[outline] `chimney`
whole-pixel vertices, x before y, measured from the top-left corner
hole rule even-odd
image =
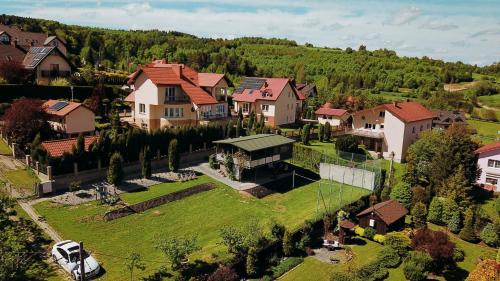
[[[14,38],[14,40],[12,40],[12,46],[17,47],[18,46],[18,42],[17,38]]]
[[[399,107],[399,102],[398,101],[394,101],[393,103],[395,107]]]
[[[181,65],[179,64],[175,64],[173,65],[172,66],[172,70],[176,73],[178,78],[182,77],[181,76]]]

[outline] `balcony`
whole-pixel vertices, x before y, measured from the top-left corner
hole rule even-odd
[[[200,120],[208,120],[219,119],[227,117],[227,114],[225,113],[213,113],[201,112],[200,115]]]
[[[253,168],[264,165],[280,161],[281,160],[281,156],[280,154],[276,154],[268,157],[265,157],[258,159],[247,161],[246,160],[243,166],[246,168]],[[216,155],[216,161],[222,162],[225,161],[225,156],[223,153],[219,153],[217,154]],[[233,157],[233,161],[235,165],[238,165],[238,159],[234,158]]]
[[[46,70],[42,70],[41,72],[41,76],[44,78],[51,78],[64,77],[68,77],[72,74],[71,73],[70,71],[64,71]]]

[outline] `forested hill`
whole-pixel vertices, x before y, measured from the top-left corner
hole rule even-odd
[[[199,38],[188,34],[155,30],[143,31],[116,30],[68,25],[53,21],[5,15],[0,15],[0,22],[9,25],[18,25],[22,30],[55,34],[67,41],[71,60],[78,66],[93,65],[98,64],[105,68],[118,70],[133,71],[138,64],[150,62],[152,58],[166,58],[170,61],[185,63],[200,71],[205,71],[225,73],[237,84],[241,76],[282,76],[295,77],[297,82],[315,82],[323,99],[329,99],[333,93],[354,93],[362,91],[379,92],[383,91],[396,92],[401,88],[407,89],[424,98],[442,87],[442,83],[472,81],[472,73],[500,75],[499,64],[481,68],[461,63],[447,63],[425,57],[421,58],[399,57],[394,51],[384,50],[368,51],[363,45],[357,50],[350,49],[316,48],[309,44],[299,45],[293,41],[282,39],[240,38],[231,40]]]

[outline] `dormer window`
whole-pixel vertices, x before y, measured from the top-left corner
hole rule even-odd
[[[167,87],[165,90],[165,101],[167,101],[171,102],[175,101],[175,88],[173,87]]]
[[[0,42],[4,43],[8,43],[10,42],[10,38],[7,34],[3,33],[5,34],[0,35]]]
[[[384,118],[385,116],[385,111],[380,111],[379,113],[379,117],[380,117]]]

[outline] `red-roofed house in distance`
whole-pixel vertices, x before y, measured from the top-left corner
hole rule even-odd
[[[418,102],[406,101],[408,102],[395,102],[391,104],[385,104],[356,112],[352,114],[352,129],[349,133],[360,137],[367,149],[380,153],[386,158],[394,157],[394,161],[399,162],[404,162],[407,153],[408,147],[415,142],[421,133],[432,128],[432,122],[434,117],[433,113]]]
[[[223,74],[199,73],[184,64],[169,63],[164,60],[157,60],[149,64],[141,67],[129,78],[128,83],[133,90],[125,100],[130,103],[132,109],[130,122],[137,126],[151,131],[165,127],[204,123],[215,120],[223,120],[228,117],[227,94],[228,81]]]
[[[53,140],[49,141],[45,141],[41,143],[42,148],[46,150],[49,156],[54,157],[54,158],[63,156],[64,153],[72,153],[73,149],[77,144],[77,138],[66,138],[68,139]],[[98,136],[84,136],[84,149],[88,152],[90,144],[98,140]]]
[[[485,188],[493,191],[500,192],[500,142],[496,142],[494,143],[488,144],[476,150],[475,152],[478,158],[478,165],[481,171],[481,173],[477,181],[477,183],[484,185]]]
[[[49,100],[43,104],[44,109],[48,114],[50,118],[49,123],[53,130],[68,136],[76,136],[80,134],[93,134],[95,131],[95,114],[88,108],[81,103],[55,100]]]
[[[319,123],[324,125],[324,124],[328,123],[332,126],[342,127],[347,125],[350,120],[350,115],[347,110],[334,108],[331,103],[326,103],[314,112],[317,118]]]
[[[287,78],[270,78],[246,77],[232,95],[235,113],[241,108],[244,116],[249,115],[253,110],[259,116],[263,116],[266,125],[272,127],[295,123],[302,109],[302,104],[305,97],[296,90],[291,80]]]

